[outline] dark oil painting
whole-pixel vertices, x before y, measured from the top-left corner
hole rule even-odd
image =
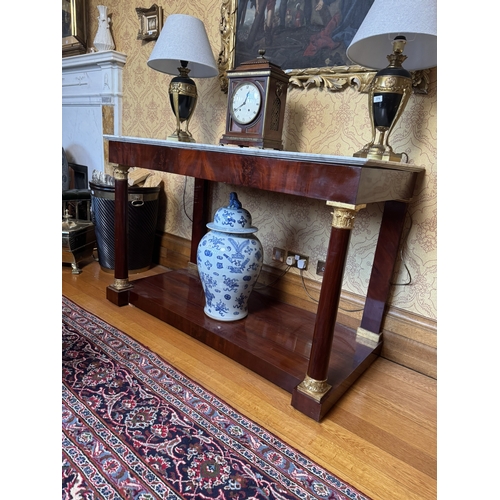
[[[244,62],[258,57],[260,49],[264,49],[266,58],[283,69],[319,68],[329,66],[349,66],[353,64],[346,56],[346,50],[374,0],[238,0],[237,13],[235,67]]]

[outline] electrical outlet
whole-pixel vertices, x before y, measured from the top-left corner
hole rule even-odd
[[[286,254],[285,250],[281,248],[275,247],[273,247],[272,261],[273,260],[281,263],[285,263]]]
[[[324,275],[325,269],[325,261],[318,260],[317,264],[316,273],[317,275],[322,276]]]
[[[286,261],[285,261],[287,265],[303,270],[307,270],[308,263],[309,261],[309,257],[293,251],[288,251],[287,254]]]

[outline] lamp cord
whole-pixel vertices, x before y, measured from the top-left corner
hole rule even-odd
[[[300,273],[302,284],[302,285],[306,293],[312,301],[316,302],[317,303],[320,301],[311,296],[306,286],[303,274],[303,270],[301,268]]]
[[[408,267],[406,264],[404,257],[404,249],[406,246],[407,240],[412,228],[413,224],[413,219],[410,213],[408,213],[410,221],[410,225],[406,233],[401,244],[400,253],[401,261],[405,268],[408,276],[408,280],[406,283],[402,283],[390,282],[390,285],[397,286],[406,286],[411,285],[412,281],[412,277]]]
[[[184,188],[183,195],[183,206],[184,212],[186,216],[190,221],[192,224],[193,222],[192,218],[188,215],[186,208],[186,194],[187,180],[187,176],[185,176]]]
[[[306,286],[303,274],[303,270],[301,270],[300,273],[301,278],[303,287],[306,293],[313,302],[318,303],[320,301],[311,296]],[[345,312],[359,312],[364,310],[363,308],[359,309],[353,309],[351,310],[343,308],[339,305],[339,309],[343,310]]]
[[[287,266],[286,268],[281,275],[278,276],[275,280],[270,283],[260,286],[255,286],[254,289],[259,290],[259,289],[263,289],[270,286],[274,285],[277,282],[290,270],[291,266]]]

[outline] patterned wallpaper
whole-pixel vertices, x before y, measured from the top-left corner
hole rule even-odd
[[[437,73],[433,69],[428,95],[413,95],[392,136],[391,144],[397,152],[406,152],[411,163],[425,167],[426,171],[417,187],[413,201],[410,205],[401,264],[393,281],[402,285],[393,287],[392,305],[432,319],[437,319],[436,289],[437,284]],[[353,89],[337,92],[314,88],[303,90],[290,88],[285,120],[284,144],[286,150],[350,156],[371,138],[366,96]],[[151,70],[146,64],[155,42],[144,42],[136,39],[140,24],[134,8],[151,5],[134,4],[127,0],[107,0],[108,12],[112,21],[111,28],[117,51],[128,55],[123,75],[123,135],[164,139],[175,129],[175,120],[169,105],[168,90],[170,76]],[[258,236],[264,247],[266,264],[276,265],[271,258],[273,246],[299,251],[310,257],[310,268],[303,274],[308,278],[319,281],[315,273],[316,261],[325,259],[331,224],[331,210],[323,202],[238,188],[238,195],[244,206],[252,213],[254,223],[259,229]],[[374,253],[383,206],[376,203],[359,212],[351,237],[349,255],[345,271],[344,289],[360,295],[365,295]],[[220,91],[218,79],[197,79],[199,98],[196,110],[190,124],[190,129],[198,143],[217,144],[225,129],[225,112],[227,96]],[[191,213],[193,179],[175,175],[163,174],[167,204],[163,230],[184,238],[191,238],[191,222],[184,212]],[[156,3],[163,8],[165,17],[174,12],[195,15],[205,23],[216,61],[221,47],[219,28],[221,0],[161,0]],[[232,187],[220,184],[213,189],[212,213],[227,202]],[[94,40],[97,29],[98,0],[88,0],[89,40]]]

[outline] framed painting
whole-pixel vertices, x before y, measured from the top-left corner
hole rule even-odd
[[[375,74],[374,70],[351,64],[346,55],[346,50],[374,0],[222,0],[220,30],[221,36],[221,49],[218,60],[221,89],[227,93],[227,71],[236,67],[243,62],[256,58],[260,49],[264,49],[267,58],[282,68],[290,77],[290,85],[304,89],[312,86],[326,88],[333,91],[342,90],[351,86],[365,93]],[[424,72],[417,72],[414,76],[414,87],[416,91],[425,92],[427,85]]]
[[[136,12],[140,21],[140,26],[137,39],[146,41],[157,40],[163,24],[163,9],[156,4],[153,4],[149,9],[141,8],[135,8]]]
[[[82,54],[86,53],[87,48],[86,31],[86,9],[85,0],[62,0],[62,57]]]

